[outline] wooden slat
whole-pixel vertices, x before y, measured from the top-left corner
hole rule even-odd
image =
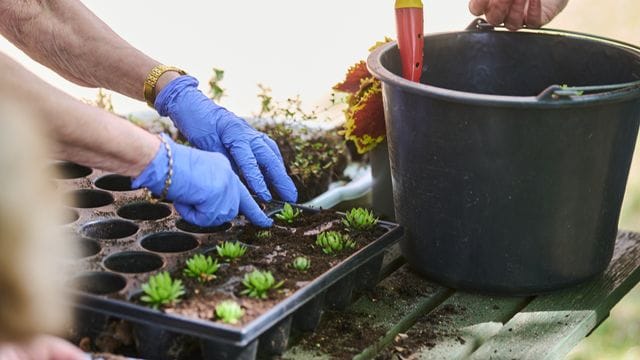
[[[407,333],[405,339],[399,338],[392,349],[397,351],[406,358],[419,359],[465,359],[485,342],[499,332],[505,323],[510,319],[531,300],[531,298],[517,297],[494,297],[458,292],[430,313],[417,321]],[[405,342],[409,341],[415,344],[416,339],[423,345],[407,353],[403,346]]]
[[[319,359],[336,358],[336,353],[341,353],[340,358],[348,358],[359,353],[370,344],[359,347],[356,340],[361,337],[363,332],[367,334],[380,334],[382,341],[376,341],[376,346],[384,346],[391,341],[396,334],[409,328],[418,316],[433,309],[450,295],[452,291],[446,288],[428,282],[409,271],[403,266],[378,284],[372,292],[361,297],[344,311],[340,312],[330,312],[324,315],[321,325],[313,335],[308,334],[303,336],[299,344],[295,345],[283,355],[282,359]],[[339,334],[330,326],[332,322],[338,319],[352,319],[353,323],[346,329],[341,329]],[[333,350],[328,350],[322,344],[327,339],[331,339]]]
[[[604,274],[593,280],[575,287],[535,298],[530,304],[517,314],[493,337],[472,354],[471,359],[561,359],[580,341],[592,331],[601,321],[607,317],[611,308],[636,284],[640,281],[640,234],[630,233],[621,233],[618,238],[612,262]]]

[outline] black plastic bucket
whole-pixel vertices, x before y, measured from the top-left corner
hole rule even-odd
[[[425,36],[424,69],[420,85],[403,79],[397,46],[391,42],[370,54],[368,65],[371,72],[382,81],[396,217],[408,229],[401,243],[404,256],[419,273],[452,287],[490,292],[526,295],[566,287],[597,275],[607,267],[612,255],[621,205],[638,130],[640,111],[640,49],[623,43],[581,34],[550,30],[503,31],[478,22],[466,31]]]

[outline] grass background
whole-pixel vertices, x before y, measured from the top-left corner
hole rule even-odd
[[[640,359],[640,285],[638,285],[613,308],[608,319],[585,340],[580,343],[566,358],[573,360],[599,359]],[[607,2],[600,0],[571,0],[564,12],[550,25],[555,28],[567,29],[600,35],[634,44],[640,46],[640,2],[636,0],[616,0]],[[640,231],[640,150],[637,144],[622,210],[620,228]]]

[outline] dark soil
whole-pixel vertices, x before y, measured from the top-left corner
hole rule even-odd
[[[370,324],[371,320],[367,317],[357,313],[349,312],[326,311],[323,315],[318,331],[305,337],[300,340],[300,345],[309,350],[322,350],[322,353],[330,355],[332,359],[352,359],[354,355],[359,353],[385,334],[385,330],[374,327]]]
[[[465,344],[466,341],[462,338],[453,324],[452,316],[464,314],[466,308],[450,304],[448,304],[435,311],[419,318],[413,326],[406,333],[397,335],[392,346],[379,354],[376,359],[381,360],[394,359],[392,360],[412,358],[410,356],[425,347],[429,349],[435,347],[438,342],[445,338],[454,338],[461,344]]]

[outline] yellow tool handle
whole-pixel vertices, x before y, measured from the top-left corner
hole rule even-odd
[[[395,8],[397,9],[406,8],[423,8],[423,4],[421,0],[396,0],[395,4]]]

